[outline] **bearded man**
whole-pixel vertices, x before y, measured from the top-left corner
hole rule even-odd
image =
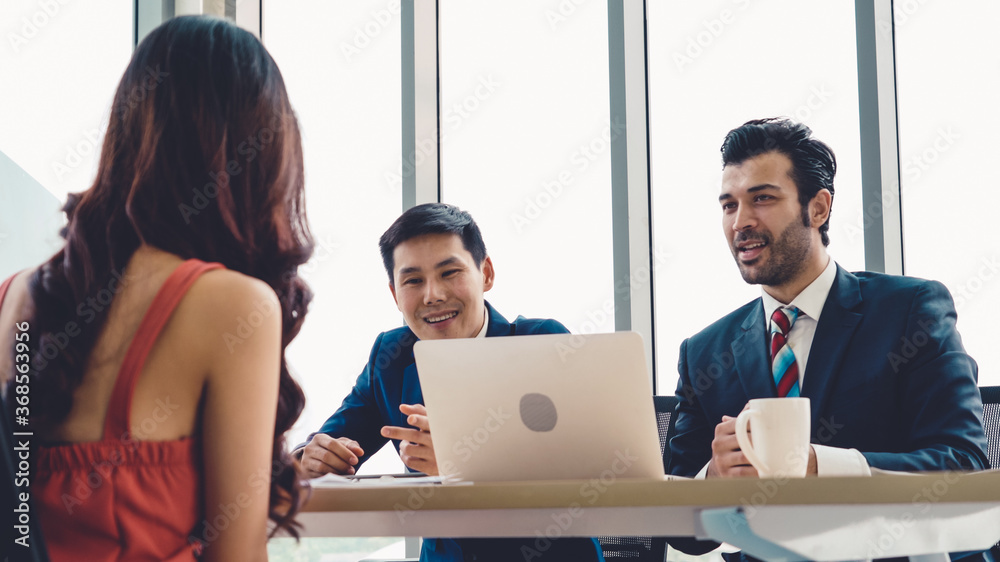
[[[758,476],[735,439],[735,418],[751,399],[803,396],[811,402],[811,446],[807,475],[870,475],[872,468],[899,471],[977,470],[988,468],[976,363],[965,351],[956,328],[957,314],[949,292],[940,282],[869,272],[850,273],[837,265],[827,252],[836,163],[833,151],[802,124],[782,119],[753,120],[729,132],[722,146],[723,172],[720,202],[724,234],[745,282],[762,286],[761,297],[732,312],[683,342],[680,349],[676,436],[671,439],[668,472],[678,475],[708,477]],[[697,555],[714,545],[680,540],[670,544]]]

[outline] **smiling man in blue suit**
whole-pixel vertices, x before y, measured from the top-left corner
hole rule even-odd
[[[722,146],[723,174],[720,202],[724,234],[745,282],[762,286],[762,295],[686,340],[680,348],[676,436],[670,441],[670,474],[711,477],[758,476],[735,440],[735,418],[750,399],[784,396],[807,396],[811,403],[811,446],[808,475],[870,475],[872,468],[899,471],[972,470],[988,468],[976,363],[965,351],[956,328],[956,312],[949,291],[939,282],[867,272],[849,273],[835,263],[826,252],[836,163],[832,149],[812,136],[809,127],[786,120],[770,119],[749,122],[729,133]],[[675,546],[695,554],[708,549],[677,541]],[[779,333],[777,351],[770,348]],[[780,358],[772,365],[772,353]]]
[[[468,213],[447,204],[433,203],[414,207],[402,214],[382,236],[379,243],[391,293],[407,325],[378,335],[368,361],[349,396],[306,445],[296,451],[302,472],[313,478],[327,473],[350,474],[391,439],[406,467],[432,475],[439,474],[412,347],[418,339],[442,339],[566,333],[566,327],[554,320],[518,318],[511,323],[484,300],[484,293],[493,287],[494,270],[477,224]],[[502,561],[577,562],[604,561],[598,543],[592,539],[555,539],[543,536],[520,539],[425,539],[419,560],[450,561]]]

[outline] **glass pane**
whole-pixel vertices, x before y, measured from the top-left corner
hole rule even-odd
[[[0,134],[0,280],[25,267],[37,265],[62,246],[57,233],[63,222],[59,211],[68,193],[86,190],[93,181],[114,91],[132,53],[133,2],[129,0],[105,0],[99,10],[86,3],[42,2],[35,0],[6,0],[0,4],[0,21],[5,22],[0,58]]]
[[[288,359],[308,397],[305,411],[288,439],[294,446],[320,427],[346,397],[366,362],[373,342],[380,332],[403,325],[392,299],[377,246],[378,238],[401,212],[401,187],[386,180],[386,176],[399,176],[401,167],[400,32],[399,3],[385,0],[339,3],[313,0],[294,2],[267,1],[264,6],[263,41],[280,67],[302,130],[305,159],[307,210],[317,246],[315,255],[302,272],[316,294],[303,329],[288,350]],[[366,472],[400,472],[403,465],[390,445],[361,469]]]
[[[897,3],[895,14],[897,61],[897,92],[900,139],[904,262],[907,275],[939,280],[949,288],[955,300],[963,343],[978,363],[980,385],[1000,385],[1000,349],[995,344],[995,318],[1000,306],[1000,252],[992,238],[995,219],[991,205],[985,203],[996,194],[996,177],[993,168],[1000,145],[996,132],[1000,125],[995,95],[1000,88],[1000,40],[991,24],[1000,18],[1000,4],[986,0],[962,3]]]
[[[721,182],[720,147],[726,132],[753,118],[785,116],[806,124],[835,151],[838,163],[835,201],[831,219],[829,252],[846,270],[864,269],[854,3],[788,0],[754,3],[744,0],[710,2],[648,2],[648,27],[651,161],[654,237],[658,262],[655,289],[659,394],[672,394],[676,386],[676,357],[682,340],[760,294],[760,287],[744,284],[723,237],[718,199]]]
[[[440,3],[441,168],[443,200],[468,210],[478,221],[497,271],[496,285],[486,298],[511,321],[518,315],[556,318],[574,332],[614,331],[610,171],[610,140],[607,11],[606,4],[595,2],[569,6],[563,14],[533,0],[499,1],[444,0]]]

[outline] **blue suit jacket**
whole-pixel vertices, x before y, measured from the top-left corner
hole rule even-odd
[[[422,404],[423,400],[412,348],[418,337],[406,326],[381,333],[376,339],[367,363],[350,394],[345,398],[341,406],[323,425],[320,431],[334,437],[350,437],[358,442],[366,454],[359,459],[359,466],[382,447],[388,440],[380,435],[381,428],[386,425],[409,427],[405,416],[399,410],[399,404]],[[422,549],[421,560],[463,561],[463,548],[466,555],[474,552],[479,560],[523,560],[526,552],[537,554],[540,562],[603,560],[598,543],[592,539],[566,539],[549,542],[546,538],[538,545],[536,536],[529,539],[426,539]],[[563,333],[569,332],[561,323],[550,319],[529,319],[519,316],[512,324],[486,302],[489,317],[486,337]],[[394,447],[399,451],[399,441],[393,440]]]
[[[973,470],[988,468],[976,363],[966,354],[955,326],[957,316],[950,294],[940,282],[865,272],[853,274],[839,268],[817,326],[800,395],[811,399],[811,443],[859,450],[873,468],[902,471]],[[683,342],[680,349],[676,434],[671,440],[668,473],[693,477],[710,459],[714,429],[724,415],[737,416],[749,399],[777,396],[770,369],[762,301],[759,297]]]

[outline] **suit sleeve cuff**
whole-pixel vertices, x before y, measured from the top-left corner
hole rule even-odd
[[[856,449],[846,449],[814,444],[812,446],[816,454],[817,468],[817,476],[871,476],[871,469],[865,457]]]
[[[310,443],[314,436],[318,434],[318,433],[311,433],[305,441],[296,446],[289,452],[292,457],[296,459],[301,460],[302,456],[304,452],[304,448]]]
[[[711,461],[708,462],[699,472],[694,478],[697,479],[706,479],[707,475],[707,471],[710,463]]]

